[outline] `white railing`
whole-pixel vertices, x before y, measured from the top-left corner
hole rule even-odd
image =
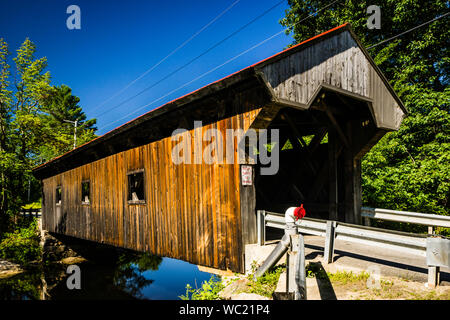
[[[428,283],[433,286],[439,283],[439,267],[444,266],[450,267],[449,257],[450,255],[450,239],[439,239],[434,236],[425,234],[417,234],[377,228],[344,223],[335,221],[307,218],[303,218],[296,223],[299,232],[301,233],[325,237],[324,254],[324,259],[325,263],[333,263],[334,245],[335,240],[342,240],[388,249],[396,250],[401,252],[420,256],[426,258],[429,269]],[[423,217],[424,214],[406,212],[404,216],[406,220],[399,220],[399,216],[396,217],[393,210],[363,208],[366,215],[370,215],[378,219],[384,219],[392,221],[418,223],[430,226],[441,226],[446,227],[447,219],[435,218],[436,214],[431,217]],[[271,227],[281,229],[285,228],[284,218],[283,214],[260,210],[258,213],[258,244],[263,245],[265,241],[265,227]]]
[[[426,256],[426,241],[427,235],[415,234],[390,230],[343,223],[339,222],[335,222],[334,231],[335,235],[335,239],[365,244],[402,251],[407,251],[414,254],[422,256]],[[296,222],[299,233],[301,233],[325,237],[327,232],[327,223],[331,223],[332,221],[308,218],[304,218]],[[284,215],[277,213],[264,211],[265,215],[264,219],[266,227],[272,227],[282,229],[285,227],[284,220]],[[265,239],[261,239],[260,242],[264,243]]]
[[[20,209],[22,210],[18,213],[23,216],[30,217],[40,218],[41,216],[41,209]]]
[[[445,216],[433,214],[428,214],[413,212],[401,211],[385,209],[375,208],[362,207],[361,212],[361,216],[367,218],[384,220],[388,221],[392,221],[425,225],[433,227],[443,227],[450,228],[450,216]]]

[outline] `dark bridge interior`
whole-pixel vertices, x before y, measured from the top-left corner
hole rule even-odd
[[[309,217],[338,220],[353,223],[359,223],[358,219],[361,193],[360,169],[360,159],[379,138],[372,114],[368,103],[331,91],[322,91],[309,110],[302,110],[291,108],[283,108],[271,123],[268,129],[279,129],[280,143],[280,161],[279,170],[276,175],[261,175],[258,167],[255,171],[256,203],[256,209],[283,213],[288,207],[299,205],[303,203]]]

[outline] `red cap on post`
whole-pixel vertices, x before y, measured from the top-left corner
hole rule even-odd
[[[295,208],[294,213],[295,218],[296,216],[296,220],[302,219],[306,214],[306,212],[304,208],[303,209],[303,204],[301,204],[300,207]]]

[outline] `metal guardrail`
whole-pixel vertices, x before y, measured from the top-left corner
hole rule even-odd
[[[410,253],[425,257],[426,255],[426,235],[416,234],[376,228],[336,222],[334,230],[336,240],[343,240],[362,244],[366,244],[383,248],[398,250],[404,252],[406,251]],[[304,218],[296,223],[299,232],[317,236],[326,237],[327,229],[327,223],[332,221],[309,218]],[[277,213],[265,211],[265,226],[281,229],[285,228],[284,219],[284,215]]]
[[[429,226],[438,227],[443,227],[450,228],[450,216],[445,216],[433,214],[428,214],[422,213],[401,211],[385,209],[375,208],[361,207],[361,216],[367,218],[384,220],[425,225]]]
[[[361,244],[374,246],[382,248],[395,250],[425,257],[426,255],[426,242],[427,236],[419,234],[409,234],[409,233],[383,229],[337,223],[335,230],[335,239],[353,242]]]
[[[335,240],[341,240],[388,249],[396,250],[402,252],[420,256],[426,258],[429,269],[428,283],[434,286],[439,283],[439,267],[444,266],[450,267],[450,248],[450,239],[446,239],[431,238],[431,235],[410,233],[370,227],[325,220],[308,218],[304,218],[296,222],[298,232],[313,235],[325,237],[324,254],[325,263],[333,263],[334,245]],[[282,214],[260,210],[258,213],[258,222],[259,226],[258,239],[258,244],[263,245],[265,241],[265,227],[271,227],[281,229],[285,229],[284,215]],[[381,210],[387,215],[391,215],[395,214],[393,210],[374,209],[370,212],[380,220]],[[412,216],[408,211],[406,216],[413,217],[417,221],[429,226],[430,221],[415,213]],[[430,217],[433,219],[433,226],[446,226],[445,219],[439,220],[435,217]],[[369,212],[369,208],[365,208],[365,213]],[[438,244],[429,245],[437,241]],[[390,216],[390,220],[396,218]],[[411,219],[406,222],[414,221]],[[445,221],[440,223],[437,221]],[[434,239],[434,242],[429,240]]]
[[[326,230],[326,220],[308,218],[304,217],[301,221],[296,223],[298,228],[299,232],[307,234],[315,235],[320,236],[325,236]],[[275,228],[284,229],[285,225],[284,215],[283,214],[264,211],[265,215],[264,221],[266,226]]]

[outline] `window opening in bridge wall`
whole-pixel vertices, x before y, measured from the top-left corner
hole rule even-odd
[[[145,199],[144,176],[144,170],[142,169],[140,170],[132,171],[127,174],[128,184],[128,204],[145,204]]]
[[[89,205],[90,203],[90,181],[88,180],[84,180],[86,181],[82,181],[81,186],[81,191],[82,197],[81,197],[83,206],[84,205]]]
[[[56,203],[57,205],[61,205],[62,199],[62,197],[61,186],[57,186],[59,187],[56,187],[56,192],[55,197]]]

